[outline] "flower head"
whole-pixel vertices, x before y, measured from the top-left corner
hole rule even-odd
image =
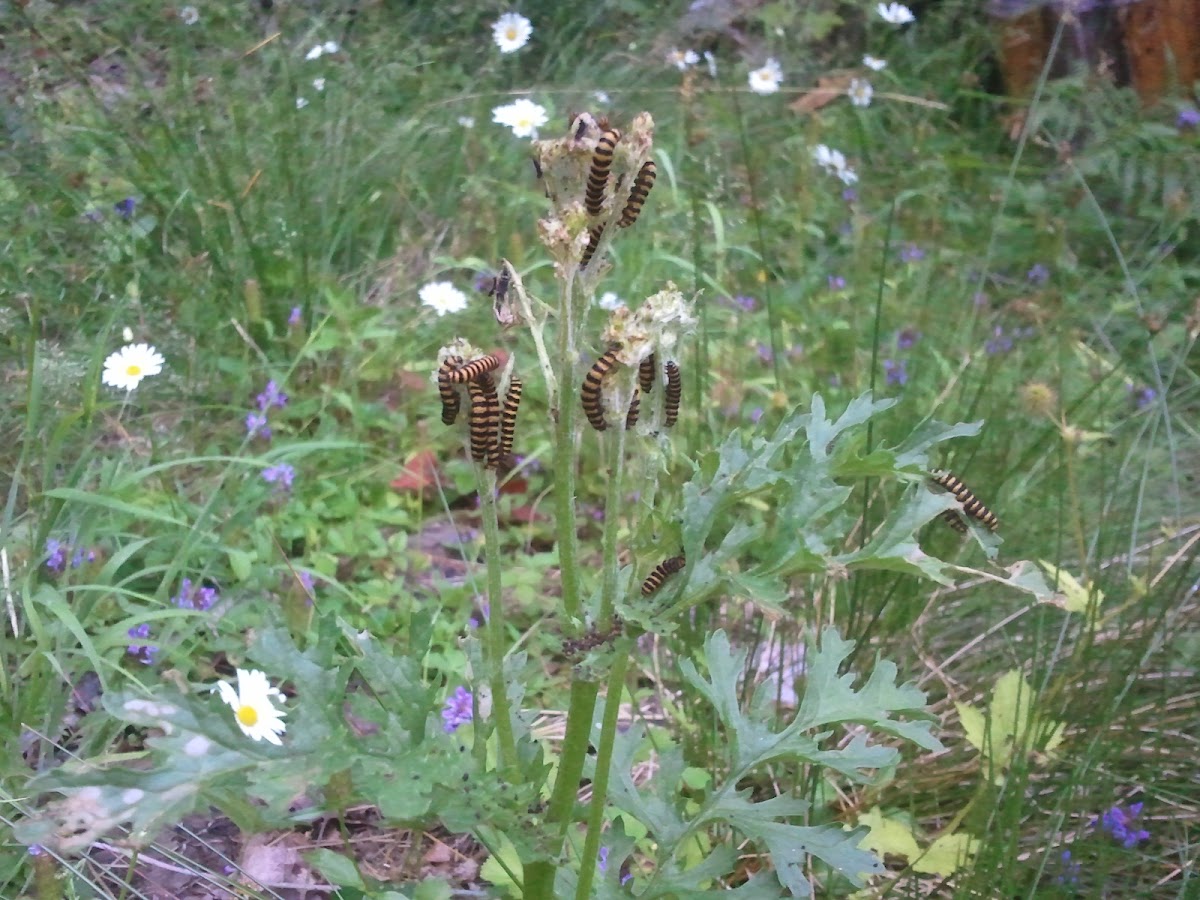
[[[447,700],[442,712],[442,717],[444,721],[444,731],[450,733],[454,731],[460,726],[471,722],[473,718],[473,695],[460,685]]]
[[[324,77],[318,77],[312,80],[312,86],[316,91],[320,92],[324,91],[326,81]]]
[[[280,464],[263,469],[262,474],[262,478],[268,483],[277,485],[281,490],[290,490],[292,486],[295,475],[294,467],[286,463],[280,463]]]
[[[880,17],[885,21],[891,24],[900,25],[907,24],[915,21],[915,17],[909,8],[902,4],[894,2],[884,4],[883,2],[877,4],[877,11]]]
[[[607,311],[612,311],[624,305],[623,300],[614,292],[609,291],[601,295],[595,303],[600,308]]]
[[[319,44],[309,49],[304,58],[309,61],[315,60],[321,57],[324,53],[324,46]]]
[[[875,71],[881,71],[886,68],[887,64],[886,60],[868,55],[864,55],[862,61],[865,66]]]
[[[1200,124],[1200,111],[1193,107],[1184,107],[1178,114],[1176,124],[1177,128],[1181,130],[1194,128]]]
[[[870,83],[864,79],[858,79],[856,78],[851,80],[849,88],[847,93],[853,105],[859,107],[865,107],[870,105],[873,94],[873,89]]]
[[[258,411],[252,411],[246,415],[245,423],[248,438],[260,438],[264,440],[270,440],[272,436],[272,432],[269,426],[266,414]]]
[[[1033,265],[1026,274],[1026,278],[1030,283],[1040,285],[1044,284],[1050,279],[1050,270],[1043,264],[1039,262]]]
[[[750,89],[754,92],[760,94],[770,94],[778,91],[783,77],[780,65],[776,59],[769,57],[761,68],[750,71],[749,76]]]
[[[897,332],[896,337],[896,345],[899,350],[907,350],[912,348],[918,341],[922,335],[920,331],[912,327],[907,327]]]
[[[847,164],[845,157],[840,151],[830,148],[822,143],[813,148],[812,154],[815,162],[823,168],[828,174],[835,175],[847,185],[851,185],[857,182],[858,176]]]
[[[700,58],[694,50],[680,50],[676,48],[672,48],[667,54],[667,62],[679,70],[683,71],[697,64]]]
[[[900,251],[899,257],[902,262],[917,262],[925,258],[925,251],[920,247],[913,243],[908,243]]]
[[[286,730],[281,718],[287,713],[274,707],[273,698],[282,696],[280,691],[270,685],[265,674],[257,670],[246,670],[238,668],[237,673],[237,689],[225,681],[218,682],[216,688],[222,699],[234,710],[235,720],[242,732],[255,741],[264,739],[276,745],[281,745],[280,735]]]
[[[282,408],[286,406],[288,402],[288,395],[279,390],[277,383],[273,379],[268,381],[264,391],[257,396],[256,400],[259,410],[265,412],[272,406]]]
[[[497,123],[511,128],[516,137],[536,137],[537,128],[547,123],[548,117],[545,108],[525,98],[520,98],[512,103],[493,109],[493,121]]]
[[[886,385],[903,386],[908,381],[908,375],[906,369],[906,360],[900,360],[884,359],[883,363],[886,379]]]
[[[133,197],[127,197],[122,200],[114,204],[114,210],[123,218],[127,219],[131,218],[136,208],[137,200]]]
[[[1140,802],[1130,805],[1127,809],[1123,809],[1120,804],[1115,805],[1104,813],[1101,818],[1101,828],[1108,832],[1127,849],[1131,849],[1141,842],[1150,838],[1150,834],[1147,830],[1136,827],[1135,820],[1139,817],[1144,805]]]
[[[340,45],[335,41],[330,40],[325,42],[321,47],[322,52],[326,55],[337,53],[340,49]]]
[[[128,345],[108,356],[105,361],[101,380],[106,385],[131,391],[137,387],[143,378],[158,374],[162,369],[165,360],[153,347],[144,343]]]
[[[532,25],[526,17],[514,12],[503,14],[493,25],[493,40],[502,53],[509,53],[514,52],[526,45],[532,33]]]
[[[152,665],[159,650],[156,645],[138,642],[129,644],[126,652],[137,659],[145,665]],[[150,636],[150,627],[148,623],[143,623],[139,625],[129,629],[127,633],[130,638],[137,639],[144,639]]]
[[[829,290],[834,291],[844,290],[846,287],[846,281],[844,277],[840,275],[831,274],[827,276],[827,283]]]
[[[469,129],[475,127],[475,119],[471,116],[461,116],[457,118],[457,124],[464,128]]]
[[[293,327],[299,325],[302,319],[302,308],[299,306],[295,306],[291,309],[287,323],[289,327]]]
[[[199,13],[195,6],[188,5],[181,8],[179,15],[181,21],[186,25],[191,25],[196,24],[199,20]]]
[[[427,306],[436,311],[439,317],[449,313],[462,311],[467,305],[467,299],[465,294],[456,288],[449,282],[432,282],[424,285],[420,288],[418,295],[423,305]]]
[[[46,567],[50,570],[56,572],[60,572],[64,567],[67,548],[58,539],[48,538],[45,547],[47,556]]]
[[[307,99],[303,97],[297,97],[295,101],[295,105],[297,109],[302,109],[306,107],[309,103]]]

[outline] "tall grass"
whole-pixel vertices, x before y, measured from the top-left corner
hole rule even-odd
[[[102,769],[116,792],[147,771],[160,799],[141,860],[103,830],[80,856],[9,841],[0,857],[4,896],[152,896],[170,845],[164,826],[197,811],[173,865],[192,883],[254,868],[250,836],[295,830],[324,881],[372,896],[418,878],[423,829],[455,845],[494,885],[525,877],[530,894],[579,890],[580,862],[608,854],[614,872],[581,871],[615,891],[622,859],[641,889],[690,870],[697,889],[765,879],[779,852],[717,865],[735,827],[713,818],[655,870],[643,790],[686,812],[720,809],[722,779],[735,772],[749,799],[792,802],[779,826],[861,825],[890,866],[871,880],[867,896],[1190,896],[1193,853],[1196,632],[1196,142],[1169,109],[1138,110],[1124,91],[1081,78],[1041,84],[1020,145],[1001,135],[1002,103],[962,77],[989,44],[988,32],[951,4],[902,33],[858,17],[821,51],[816,6],[774,38],[769,11],[748,21],[746,58],[715,36],[718,77],[667,67],[661,52],[684,40],[667,10],[525,9],[537,28],[530,48],[502,58],[488,42],[489,17],[463,5],[422,12],[363,5],[350,17],[212,3],[190,27],[152,2],[16,12],[12,75],[23,86],[8,109],[0,197],[9,227],[0,259],[5,499],[0,525],[6,629],[0,678],[5,816],[21,835]],[[523,142],[490,121],[491,109],[525,90],[552,111],[541,137],[563,137],[570,113],[654,114],[658,185],[598,288],[636,306],[671,280],[694,300],[699,325],[682,348],[685,414],[670,440],[604,440],[540,416],[555,395],[527,376],[513,489],[474,509],[477,473],[454,430],[441,427],[431,376],[439,349],[461,335],[485,346],[498,329],[474,278],[510,259],[532,297],[552,304],[558,288],[534,222],[548,211]],[[704,701],[725,661],[717,630],[751,654],[735,687],[743,707],[783,726],[816,688],[811,666],[834,646],[824,625],[853,641],[840,671],[871,672],[886,658],[925,693],[939,752],[909,750],[864,781],[794,758],[737,769],[734,712]],[[833,511],[799,517],[802,482],[736,495],[698,539],[694,497],[739,445],[787,433],[821,394],[833,420],[869,388],[897,405],[839,433],[831,470],[799,468],[810,444],[798,435],[773,464],[823,472],[848,495]],[[894,523],[937,518],[918,471],[887,456],[921,440],[930,467],[958,472],[1001,517],[998,559],[933,520],[919,536],[943,581],[868,548]],[[248,742],[200,691],[237,666],[262,668],[289,692],[289,768]],[[793,90],[868,50],[889,59],[868,109],[838,101],[809,116],[788,110]],[[100,368],[127,328],[165,353],[168,369],[126,397],[100,385]],[[565,411],[608,316],[573,295],[583,336],[554,358]],[[636,607],[639,579],[687,539],[689,566],[668,611]],[[416,299],[420,284],[448,279],[472,296],[466,312],[439,318]],[[441,742],[438,711],[458,685],[475,687],[474,723]],[[785,61],[784,93],[748,94],[744,73],[773,53]],[[853,191],[811,161],[818,142],[844,150],[861,176]],[[1104,813],[1139,801],[1148,838],[1122,846]],[[582,657],[563,644],[604,629],[616,600],[630,632]],[[269,412],[270,442],[244,425],[268,379],[290,396]],[[845,877],[809,857],[800,869],[820,896],[850,892]],[[182,734],[206,736],[223,781],[189,768]],[[402,834],[414,848],[402,868],[353,847]],[[262,470],[285,462],[297,470],[290,492],[263,481]],[[128,652],[142,624],[158,653],[149,667]],[[978,422],[979,433],[937,443],[938,423]],[[1032,587],[1020,560],[1041,560],[1054,597]],[[199,610],[183,579],[218,592],[216,606]],[[390,487],[405,465],[428,475],[422,487]],[[141,698],[177,698],[173,713],[145,713]],[[635,763],[679,778],[634,784]],[[513,734],[488,737],[507,698]],[[528,369],[533,342],[500,337]],[[580,803],[578,777],[614,805]],[[763,531],[732,553],[734,525]],[[109,823],[127,836],[140,826],[136,811]],[[313,823],[329,817],[338,837],[323,844]],[[853,560],[838,570],[809,563],[821,554]],[[832,743],[844,751],[859,727],[847,724]],[[340,49],[307,61],[306,51],[328,40]],[[355,818],[366,793],[380,819]]]

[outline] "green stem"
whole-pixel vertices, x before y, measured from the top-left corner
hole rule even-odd
[[[479,481],[481,494],[486,545],[488,612],[485,636],[489,683],[492,695],[492,707],[498,741],[498,767],[501,772],[517,768],[516,744],[512,724],[504,674],[505,642],[504,608],[502,594],[501,554],[497,507],[496,477],[494,470],[486,470]]]
[[[612,668],[607,682],[604,714],[592,787],[592,796],[588,812],[585,842],[581,858],[576,897],[582,900],[590,896],[600,847],[613,751],[619,718],[620,703],[634,639],[622,638],[615,643]]]

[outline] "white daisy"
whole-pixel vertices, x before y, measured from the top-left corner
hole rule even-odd
[[[313,79],[312,85],[315,90],[319,92],[324,91],[326,82],[325,78],[321,77]]]
[[[475,121],[474,117],[468,116],[459,116],[457,122],[462,128],[473,128],[475,125]]]
[[[532,27],[530,22],[526,17],[514,12],[503,14],[493,25],[493,40],[502,53],[509,53],[514,52],[526,45],[532,33]]]
[[[466,308],[467,304],[467,299],[464,293],[456,288],[449,282],[434,282],[423,285],[419,291],[419,297],[423,305],[427,306],[435,310],[439,317],[447,313],[458,312]]]
[[[151,346],[145,343],[139,343],[126,346],[111,354],[105,359],[101,381],[106,385],[131,391],[137,387],[143,378],[159,374],[163,368],[164,358]]]
[[[122,333],[123,340],[127,343],[131,343],[133,340],[133,330],[127,326],[123,328]]]
[[[271,698],[283,696],[279,690],[271,686],[265,674],[258,670],[246,670],[237,668],[237,689],[225,681],[218,682],[215,687],[222,699],[234,710],[235,720],[242,732],[255,741],[264,739],[276,745],[281,745],[280,735],[286,730],[282,718],[287,712],[275,708]]]
[[[851,185],[857,182],[858,176],[847,164],[844,154],[823,144],[820,144],[813,148],[812,154],[814,161],[828,173],[837,177],[847,185]]]
[[[302,109],[307,106],[309,102],[306,98],[302,97],[297,97],[295,101],[295,105],[297,109]]]
[[[511,128],[516,137],[536,137],[537,129],[549,120],[545,108],[525,98],[521,98],[508,105],[498,107],[493,110],[493,121]]]
[[[612,311],[624,305],[620,297],[614,292],[606,292],[597,299],[596,305],[602,309],[608,311]]]
[[[761,68],[749,72],[749,84],[752,91],[759,94],[770,94],[778,91],[782,80],[782,73],[779,63],[773,58],[769,58]]]
[[[865,107],[870,105],[873,94],[873,89],[870,83],[863,79],[855,78],[851,80],[848,91],[848,95],[853,105],[860,107]]]
[[[695,65],[699,62],[699,56],[693,49],[681,50],[673,48],[667,53],[667,63],[677,68],[678,70],[683,71]]]
[[[882,2],[877,5],[877,11],[880,17],[885,21],[891,24],[900,25],[907,24],[915,21],[915,17],[909,8],[902,4],[894,2],[884,4]]]
[[[310,49],[305,56],[305,59],[309,61],[315,60],[321,57],[324,53],[324,46],[319,44]]]
[[[340,49],[340,45],[335,41],[330,40],[324,43],[321,48],[325,55],[337,53]]]
[[[607,105],[611,103],[611,98],[605,91],[595,91],[593,95],[595,102],[602,105]]]
[[[179,13],[179,17],[184,24],[189,26],[195,24],[199,21],[199,13],[195,6],[188,5],[183,7]]]
[[[843,183],[849,186],[858,182],[858,176],[854,170],[847,166],[843,166],[836,174]]]
[[[864,55],[862,61],[865,66],[875,71],[881,71],[886,68],[887,64],[886,60],[868,55]]]

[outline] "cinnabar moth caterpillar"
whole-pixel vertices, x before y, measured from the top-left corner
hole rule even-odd
[[[940,516],[952,529],[961,534],[966,534],[969,528],[956,511],[952,510],[945,510]]]
[[[638,376],[639,387],[642,393],[650,393],[657,379],[657,363],[655,354],[651,353],[646,359],[642,360],[639,365]]]
[[[638,421],[640,405],[639,390],[635,387],[631,402],[627,413],[625,425],[626,431],[634,428]]]
[[[480,376],[503,366],[507,360],[507,352],[499,350],[493,353],[473,360],[450,371],[447,376],[447,380],[452,384],[461,384],[477,380]]]
[[[471,402],[469,421],[470,447],[472,459],[478,462],[486,462],[490,468],[493,458],[498,462],[498,445],[496,439],[500,413],[499,403],[491,376],[485,376],[487,381],[471,381],[468,385]]]
[[[521,398],[523,384],[516,375],[510,376],[508,389],[501,412],[500,427],[499,457],[503,457],[511,453],[514,439],[516,419]]]
[[[681,399],[682,387],[681,375],[678,365],[673,361],[667,361],[666,366],[667,383],[665,392],[664,417],[664,423],[666,427],[672,427],[677,421]]]
[[[626,205],[618,222],[619,227],[628,227],[633,225],[636,221],[647,197],[654,184],[656,176],[656,168],[653,160],[648,160],[643,164],[636,177],[631,188]]]
[[[956,497],[962,506],[962,511],[974,518],[990,530],[995,530],[999,524],[998,519],[971,491],[959,478],[947,471],[933,474],[933,481],[946,489]]]
[[[457,356],[448,356],[438,371],[437,380],[439,393],[442,405],[441,419],[445,425],[452,425],[455,421],[460,409],[461,399],[457,389],[449,381],[449,373],[462,364],[462,358]]]
[[[585,200],[586,211],[591,216],[598,216],[601,211],[604,195],[613,159],[614,148],[620,137],[620,131],[613,129],[604,132],[598,140],[595,148],[587,181]]]
[[[603,379],[615,364],[619,345],[614,345],[598,358],[585,377],[580,393],[582,406],[589,423],[598,431],[606,431],[607,425],[605,420],[601,394]]]
[[[591,260],[598,245],[604,229],[603,225],[599,225],[589,230],[589,241],[582,254],[580,265],[581,268],[586,268]]]
[[[563,645],[564,653],[570,656],[576,656],[594,649],[619,637],[624,628],[624,624],[619,617],[614,615],[609,629],[602,630],[597,627],[579,637],[564,640]]]
[[[669,576],[682,570],[686,564],[685,556],[681,552],[679,556],[668,558],[658,565],[645,580],[641,587],[642,596],[650,596],[658,590]]]

